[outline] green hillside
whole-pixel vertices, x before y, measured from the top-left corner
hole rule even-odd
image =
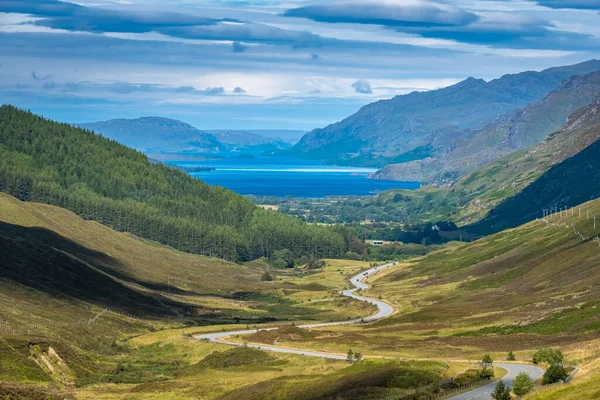
[[[497,232],[520,225],[542,216],[546,213],[573,207],[589,200],[600,197],[600,139],[576,155],[554,166],[516,195],[509,198],[493,209],[489,213],[483,220],[465,228],[471,232],[486,234]]]
[[[93,384],[130,384],[142,384],[173,379],[191,363],[197,362],[220,346],[185,339],[184,333],[282,322],[343,320],[370,313],[370,307],[361,302],[342,299],[336,291],[343,286],[346,274],[339,274],[342,261],[331,261],[325,272],[304,273],[300,270],[270,271],[277,279],[263,282],[264,264],[256,261],[244,266],[218,259],[185,253],[127,233],[116,231],[93,221],[85,221],[70,211],[54,206],[22,201],[0,192],[0,345],[0,393],[3,398],[51,398],[48,384],[67,389],[71,396],[75,388],[86,388]],[[163,346],[165,337],[139,346],[131,346],[127,340],[149,334],[166,335],[178,343]],[[355,274],[368,263],[353,262],[347,274]],[[71,398],[57,392],[57,398]],[[279,374],[290,373],[286,366]],[[253,383],[263,375],[251,377]],[[309,301],[318,297],[324,301]],[[228,386],[224,379],[219,385]],[[107,398],[119,398],[113,394]],[[198,398],[192,394],[186,398]]]
[[[516,351],[520,360],[526,360],[533,349],[550,346],[565,346],[600,340],[600,293],[596,289],[600,282],[600,223],[594,229],[594,217],[600,222],[600,199],[595,200],[545,221],[539,220],[466,244],[449,244],[444,249],[386,271],[372,281],[373,287],[364,295],[385,299],[397,307],[398,313],[381,321],[365,326],[333,327],[311,332],[310,338],[284,339],[291,346],[342,352],[345,347],[359,348],[364,354],[397,357],[423,357],[451,359],[479,358],[484,352],[493,352],[498,360],[505,359],[507,351]],[[282,338],[277,342],[285,346]]]
[[[226,259],[244,261],[271,255],[274,251],[286,248],[291,250],[294,257],[310,254],[333,257],[343,254],[346,246],[341,236],[325,228],[303,224],[298,220],[256,207],[246,199],[223,188],[210,186],[179,171],[163,165],[153,165],[140,153],[90,132],[64,124],[60,124],[10,106],[2,106],[0,110],[0,190],[13,195],[19,199],[57,205],[71,210],[86,219],[98,221],[108,226],[159,242],[187,252],[208,255]]]

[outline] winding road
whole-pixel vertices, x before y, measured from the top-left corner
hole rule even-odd
[[[369,287],[364,281],[369,277],[381,271],[396,265],[398,263],[390,263],[369,269],[358,274],[351,278],[350,282],[354,288],[342,291],[341,295],[376,305],[378,310],[376,314],[363,318],[344,321],[300,325],[299,328],[315,328],[359,323],[364,322],[371,322],[385,318],[393,314],[394,310],[391,305],[383,301],[359,296],[355,292]],[[274,352],[295,354],[314,357],[345,360],[347,356],[338,354],[310,351],[269,345],[235,342],[226,340],[227,337],[253,334],[259,331],[272,331],[280,328],[269,328],[222,332],[204,334],[195,336],[196,340],[205,340],[235,346],[246,346]],[[502,380],[507,384],[511,384],[518,373],[526,371],[534,381],[540,378],[544,370],[534,366],[523,364],[494,364],[505,369],[509,372]],[[451,398],[451,400],[489,400],[496,383],[495,382]]]
[[[502,368],[508,371],[507,375],[502,378],[502,381],[507,384],[512,386],[513,381],[520,372],[526,372],[531,377],[533,381],[537,381],[544,373],[543,369],[531,365],[521,364],[511,364],[495,363],[494,365]],[[449,400],[488,400],[491,398],[491,394],[494,390],[497,382],[493,382],[489,384],[450,398]]]

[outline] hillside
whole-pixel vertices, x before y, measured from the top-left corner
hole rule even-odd
[[[179,171],[160,164],[151,164],[143,154],[105,138],[66,124],[59,124],[10,106],[2,106],[0,110],[0,190],[23,200],[59,205],[75,212],[84,218],[97,221],[118,230],[125,231],[189,252],[233,260],[249,260],[271,255],[276,250],[289,249],[295,258],[302,255],[333,256],[342,255],[346,247],[342,236],[326,228],[306,225],[298,220],[259,208],[244,198],[226,189],[210,186]]]
[[[451,187],[444,191],[448,195],[461,193],[465,196],[461,203],[465,205],[460,214],[463,222],[472,222],[486,216],[487,212],[497,207],[517,206],[510,219],[512,227],[540,216],[543,208],[571,206],[590,200],[598,188],[596,179],[584,180],[583,176],[593,177],[596,173],[593,168],[597,161],[598,143],[600,139],[600,94],[591,104],[571,115],[563,128],[549,136],[537,145],[502,158],[461,178]],[[537,198],[518,205],[514,202],[532,195]],[[557,192],[558,187],[568,188],[567,192]],[[580,174],[575,180],[571,174]],[[500,206],[506,200],[506,205]],[[554,180],[551,184],[548,179]]]
[[[596,288],[600,283],[600,223],[594,229],[594,217],[600,220],[600,200],[594,200],[563,214],[532,222],[467,244],[451,243],[443,249],[384,272],[371,282],[374,286],[363,294],[388,300],[399,310],[397,314],[371,325],[339,328],[332,327],[313,332],[310,338],[292,341],[288,339],[278,341],[279,346],[289,346],[339,351],[350,346],[359,347],[365,354],[398,357],[425,357],[451,359],[477,358],[485,352],[491,352],[496,360],[504,360],[508,351],[515,351],[518,360],[527,360],[533,350],[543,347],[583,346],[600,338],[598,327],[600,320],[600,294]]]
[[[588,105],[600,92],[600,70],[588,74],[571,77],[560,84],[558,88],[539,101],[505,115],[479,129],[459,132],[447,143],[436,143],[430,158],[399,164],[388,165],[372,176],[378,179],[409,180],[418,180],[431,183],[443,184],[470,171],[489,163],[505,155],[537,144],[548,135],[557,131],[564,125],[567,118],[576,111]]]
[[[135,398],[142,392],[172,393],[175,398],[198,398],[197,390],[211,393],[210,399],[222,395],[224,389],[233,390],[230,379],[250,384],[280,376],[294,376],[308,366],[325,364],[324,360],[306,360],[302,357],[263,358],[273,362],[276,369],[244,371],[224,377],[204,370],[200,375],[194,365],[205,358],[218,361],[215,350],[229,350],[226,346],[188,340],[184,334],[207,330],[220,330],[230,326],[295,321],[343,320],[369,313],[369,305],[340,298],[335,289],[343,287],[346,274],[340,274],[340,268],[353,275],[369,263],[329,261],[327,270],[310,273],[284,270],[270,271],[279,279],[263,282],[264,264],[258,262],[243,266],[212,258],[182,253],[165,246],[82,219],[70,211],[54,206],[21,201],[0,192],[0,317],[0,393],[6,398],[46,399],[97,398]],[[195,388],[191,393],[175,393],[183,384]],[[328,366],[327,371],[342,369],[347,365],[342,362]],[[315,374],[325,371],[319,367]]]
[[[298,214],[297,209],[306,210],[301,213],[306,219],[321,222],[335,222],[358,223],[366,220],[378,222],[406,223],[433,222],[450,219],[460,225],[472,225],[485,218],[492,209],[502,214],[495,217],[489,216],[484,224],[471,227],[477,234],[496,232],[502,229],[530,221],[540,216],[543,208],[573,206],[597,197],[600,186],[596,173],[598,140],[600,140],[600,94],[587,106],[572,114],[561,129],[548,136],[537,145],[505,156],[466,175],[447,187],[424,187],[415,191],[393,190],[380,193],[375,198],[359,198],[333,199],[302,204],[302,208],[292,200],[284,199],[278,203],[280,211]],[[509,200],[531,185],[530,189],[515,200]],[[490,224],[499,224],[492,230]],[[576,174],[578,178],[574,179],[572,174]],[[506,205],[500,206],[506,200]]]
[[[271,153],[275,151],[287,149],[291,147],[291,144],[283,139],[269,137],[246,131],[232,130],[220,130],[218,131],[207,131],[211,134],[221,143],[224,145],[227,151],[248,154],[258,154]]]
[[[136,119],[115,119],[106,121],[76,124],[80,127],[91,130],[113,140],[147,154],[162,153],[217,153],[225,150],[224,145],[217,140],[213,135],[199,130],[188,124],[172,119],[157,117],[145,117]]]
[[[362,164],[368,164],[380,158],[393,158],[426,146],[449,142],[457,132],[481,127],[498,116],[542,99],[564,80],[574,75],[586,74],[600,69],[600,61],[592,61],[568,67],[553,68],[540,72],[528,72],[505,76],[489,82],[472,78],[446,88],[425,92],[416,92],[367,105],[355,114],[342,121],[308,133],[290,152],[295,155],[309,158],[348,162],[355,158]],[[427,152],[421,152],[420,157],[427,158]]]

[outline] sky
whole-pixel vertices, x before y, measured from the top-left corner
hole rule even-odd
[[[51,0],[0,0],[0,103],[12,104],[57,120],[74,123],[147,116],[162,116],[182,120],[202,129],[315,129],[343,119],[368,103],[415,91],[431,90],[451,85],[472,76],[489,80],[511,73],[542,69],[600,58],[600,0],[332,0],[78,0],[74,2]]]

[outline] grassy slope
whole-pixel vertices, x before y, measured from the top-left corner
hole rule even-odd
[[[317,320],[346,319],[371,312],[361,302],[343,302],[331,291],[342,286],[347,274],[360,269],[362,264],[343,272],[334,261],[324,276],[282,271],[274,282],[261,282],[264,266],[241,266],[215,259],[187,254],[123,233],[119,233],[97,223],[83,220],[67,210],[40,204],[23,202],[0,193],[0,301],[3,305],[0,313],[0,381],[43,384],[56,381],[76,382],[83,385],[117,379],[114,375],[117,362],[135,357],[138,350],[121,344],[121,340],[159,329],[178,327],[187,324],[230,324],[236,321],[244,324],[265,321],[266,317],[276,320]],[[146,350],[150,355],[118,379],[138,382],[152,382],[170,377],[187,361],[183,355],[178,359],[151,357],[152,351]],[[64,379],[41,368],[35,360],[54,350],[67,365]],[[87,321],[100,313],[100,317],[89,326]],[[14,393],[21,389],[14,385],[9,389]],[[106,307],[111,311],[101,313]],[[322,301],[307,301],[318,298]]]
[[[294,339],[303,347],[341,352],[350,347],[369,355],[420,357],[476,358],[486,351],[492,351],[500,358],[504,358],[509,350],[515,351],[521,359],[528,357],[529,351],[541,346],[564,346],[598,338],[600,322],[600,293],[595,289],[600,283],[600,245],[594,240],[583,240],[574,231],[573,226],[588,238],[600,234],[600,222],[594,231],[592,219],[586,220],[587,210],[600,221],[600,199],[582,205],[582,220],[576,210],[574,215],[551,221],[548,227],[541,220],[467,244],[452,246],[384,273],[367,293],[389,300],[397,306],[398,313],[373,325],[315,330],[311,337]]]
[[[458,204],[466,204],[459,213],[459,218],[463,223],[476,221],[485,216],[487,212],[497,206],[503,201],[517,194],[536,180],[552,167],[574,156],[592,144],[600,138],[600,116],[598,112],[600,105],[600,97],[597,97],[590,105],[578,111],[571,116],[567,124],[559,131],[549,136],[539,144],[531,148],[514,153],[472,172],[459,180],[450,188],[444,191],[441,195],[452,199],[458,198]]]

